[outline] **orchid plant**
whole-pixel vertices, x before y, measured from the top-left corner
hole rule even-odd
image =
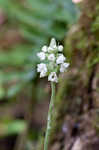
[[[52,125],[52,120],[55,98],[55,86],[59,79],[58,80],[59,73],[61,73],[65,72],[69,65],[70,64],[66,62],[66,58],[63,54],[63,46],[61,45],[57,45],[56,40],[53,38],[52,38],[49,46],[46,46],[46,45],[42,47],[42,51],[38,53],[37,54],[37,55],[39,58],[41,62],[41,63],[37,65],[37,72],[41,73],[40,74],[40,78],[48,76],[48,81],[52,82],[51,83],[52,94],[51,95],[51,100],[50,102],[48,115],[47,126],[45,138],[44,145],[44,150],[48,150],[49,141]]]

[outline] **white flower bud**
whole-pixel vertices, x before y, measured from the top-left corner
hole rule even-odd
[[[48,60],[53,61],[55,60],[55,55],[53,54],[49,54],[48,56]]]
[[[47,52],[48,48],[45,44],[42,48],[43,53],[44,52]]]
[[[58,46],[58,51],[61,52],[63,51],[63,46],[61,45]]]
[[[57,64],[61,64],[64,63],[64,62],[66,59],[64,55],[62,54],[60,54],[57,59],[56,62]]]
[[[50,44],[48,48],[48,52],[50,53],[56,51],[57,49],[56,40],[53,38],[52,37]]]
[[[57,83],[58,82],[58,78],[55,72],[51,72],[49,76],[48,77],[48,81],[55,82]]]
[[[44,52],[39,52],[41,53],[37,53],[37,55],[40,59],[41,60],[45,60],[46,56]]]
[[[56,42],[55,38],[52,38],[50,43],[50,47],[54,48],[58,46],[56,46]]]
[[[60,68],[60,72],[65,72],[66,68],[68,68],[69,64],[70,63],[64,63],[62,64],[61,64]]]

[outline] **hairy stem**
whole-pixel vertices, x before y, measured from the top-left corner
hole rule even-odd
[[[55,83],[51,82],[51,88],[52,92],[51,97],[49,108],[48,117],[47,122],[47,126],[45,138],[44,145],[44,150],[48,150],[49,142],[50,135],[52,127],[53,115],[54,106],[55,94]]]

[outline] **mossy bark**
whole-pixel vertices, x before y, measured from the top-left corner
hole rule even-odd
[[[65,74],[65,75],[61,77],[61,81],[60,81],[56,97],[55,119],[55,121],[53,124],[53,129],[51,139],[51,146],[57,139],[58,141],[58,136],[61,131],[62,133],[62,126],[64,122],[64,117],[69,114],[70,115],[75,116],[76,120],[81,116],[86,113],[91,112],[89,111],[94,110],[94,115],[92,123],[96,125],[92,127],[96,130],[99,131],[98,125],[99,123],[98,111],[99,107],[99,0],[84,0],[82,4],[81,5],[82,9],[82,13],[78,22],[78,23],[71,28],[66,38],[65,43],[65,52],[67,57],[71,64],[69,70]]]

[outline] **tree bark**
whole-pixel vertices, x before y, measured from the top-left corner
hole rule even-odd
[[[55,121],[53,124],[53,129],[51,141],[51,150],[59,149],[62,150],[62,149],[67,150],[74,150],[77,145],[78,144],[81,148],[78,150],[98,150],[99,148],[99,92],[99,0],[83,0],[82,5],[81,3],[82,11],[81,15],[78,22],[78,23],[71,28],[66,38],[65,43],[65,51],[67,58],[70,62],[71,64],[69,69],[61,78],[61,79],[57,93],[56,100],[56,106]],[[86,139],[87,136],[87,141]]]

